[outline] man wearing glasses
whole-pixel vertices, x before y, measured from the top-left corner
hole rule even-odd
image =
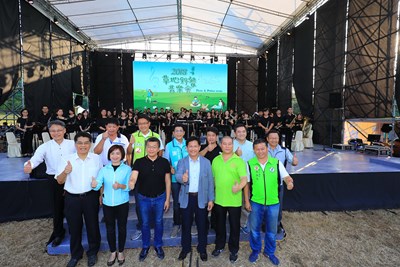
[[[59,164],[56,177],[58,184],[64,184],[65,194],[65,214],[69,228],[70,236],[70,247],[71,259],[66,267],[73,267],[77,265],[78,261],[82,258],[84,250],[81,243],[82,239],[83,218],[84,218],[89,248],[87,252],[88,262],[88,266],[92,266],[96,264],[97,260],[97,254],[99,250],[101,241],[98,216],[99,208],[99,195],[98,191],[93,191],[91,185],[92,181],[97,175],[102,166],[100,156],[89,152],[92,142],[91,134],[84,132],[78,132],[74,139],[77,153],[66,156],[63,160],[63,164]]]
[[[113,145],[119,145],[123,147],[126,154],[129,143],[128,139],[123,135],[118,132],[119,128],[119,123],[117,118],[111,118],[106,121],[106,131],[103,133],[97,136],[94,147],[94,153],[100,155],[102,162],[104,166],[111,162],[108,159],[108,152],[109,148]]]
[[[53,231],[49,239],[46,243],[46,251],[47,249],[47,245],[51,243],[52,247],[55,247],[61,244],[65,234],[65,230],[63,226],[64,210],[64,184],[58,184],[54,177],[61,161],[62,157],[73,153],[76,151],[74,141],[65,139],[64,136],[66,132],[65,123],[59,120],[55,120],[48,123],[49,132],[52,138],[53,139],[39,146],[36,150],[32,158],[24,164],[24,173],[31,173],[33,169],[40,165],[44,160],[46,165],[46,173],[50,182],[52,183],[53,209]]]

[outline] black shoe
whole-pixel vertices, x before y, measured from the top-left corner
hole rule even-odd
[[[238,257],[237,253],[230,253],[229,259],[231,263],[235,263],[237,261]]]
[[[139,257],[139,261],[144,261],[146,258],[149,252],[149,248],[143,248],[140,253]]]
[[[208,260],[208,256],[206,252],[204,253],[200,253],[200,259],[204,262]]]
[[[97,260],[97,255],[91,255],[89,256],[88,257],[88,266],[91,267],[89,266],[94,266],[96,264]]]
[[[67,267],[75,267],[78,263],[78,262],[80,259],[71,258],[67,265]]]
[[[212,254],[214,257],[218,257],[223,251],[223,249],[214,249],[214,252],[213,250]]]
[[[179,255],[178,258],[178,260],[182,261],[183,260],[188,256],[186,255],[190,253],[189,252],[185,252],[182,250]]]
[[[164,260],[165,254],[163,250],[162,247],[155,247],[155,250],[157,254],[157,257],[162,260],[163,258]]]
[[[125,261],[125,257],[123,252],[118,252],[117,256],[118,260],[119,266],[123,265]],[[123,257],[123,258],[124,259],[120,260],[120,255],[124,256]]]
[[[57,237],[52,241],[51,245],[52,247],[56,247],[60,245],[63,239],[62,237]]]
[[[115,256],[113,260],[111,260],[107,261],[107,266],[111,266],[114,265],[115,262],[117,258],[117,253],[115,253]],[[111,259],[111,256],[110,257]]]

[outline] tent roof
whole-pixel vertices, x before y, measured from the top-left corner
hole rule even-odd
[[[269,41],[290,23],[300,15],[306,14],[308,8],[322,0],[281,0],[277,1],[267,0],[146,0],[46,0],[51,7],[70,21],[92,40],[99,47],[115,47],[148,50],[155,50],[187,52],[198,50],[197,46],[203,46],[204,52],[215,53],[225,52],[234,53],[255,54],[262,49],[264,44]]]

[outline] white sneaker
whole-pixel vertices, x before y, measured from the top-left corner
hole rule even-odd
[[[197,235],[198,234],[197,227],[194,225],[192,225],[191,230],[191,234],[193,235]]]
[[[178,225],[174,225],[170,235],[171,238],[176,238],[180,230],[180,226]]]
[[[131,235],[131,240],[137,240],[142,236],[142,232],[140,230],[136,230],[132,236]]]

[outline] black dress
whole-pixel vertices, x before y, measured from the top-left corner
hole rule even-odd
[[[25,132],[21,131],[20,130],[21,149],[21,153],[22,155],[29,154],[33,154],[33,148],[32,143],[33,135],[32,128],[27,128]],[[33,125],[32,121],[28,118],[23,118],[21,117],[17,119],[17,123],[19,124],[20,128],[24,129],[25,125],[27,126],[31,126]]]

